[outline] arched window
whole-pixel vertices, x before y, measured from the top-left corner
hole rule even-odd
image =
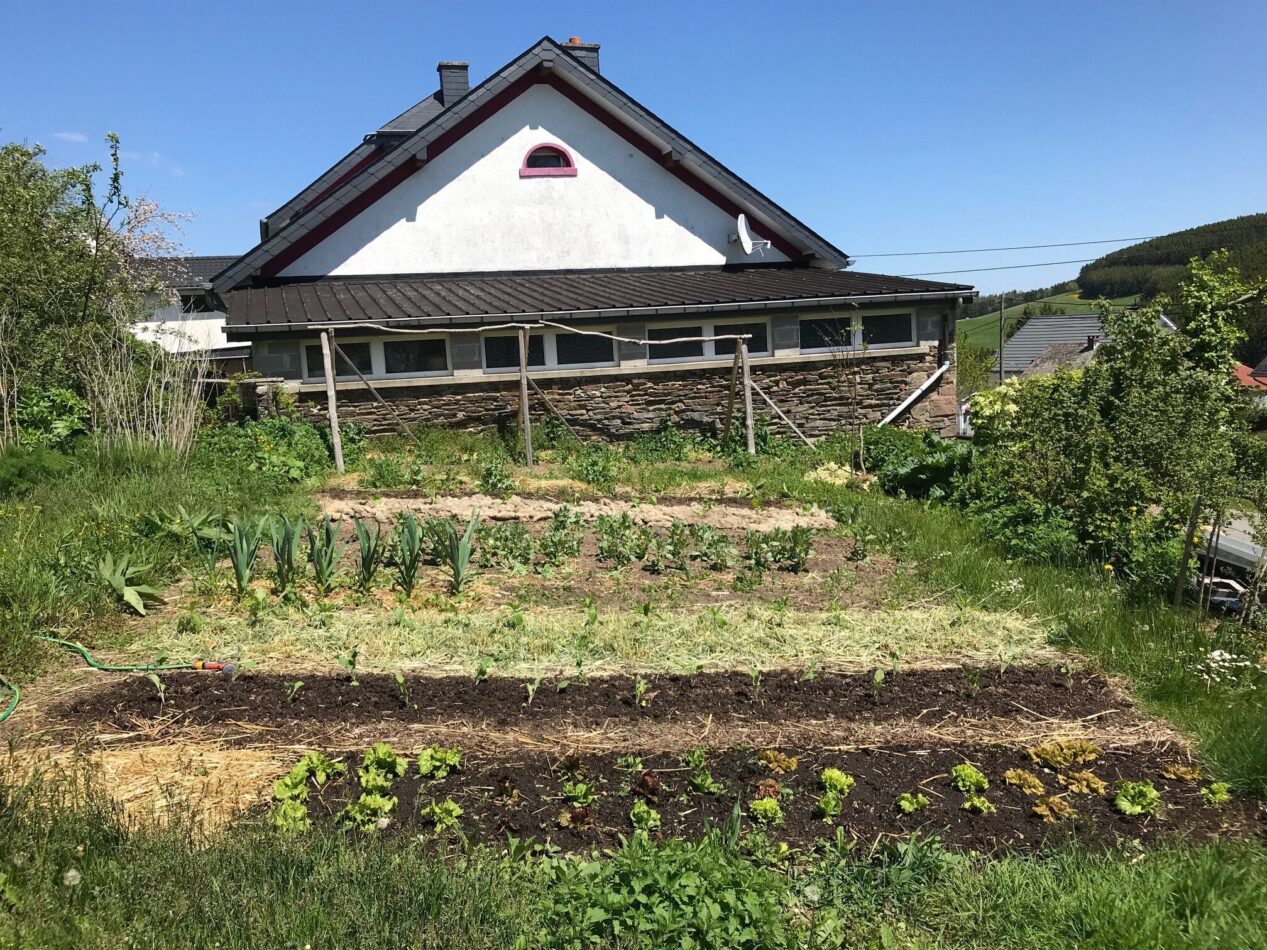
[[[573,177],[578,173],[569,151],[559,145],[548,142],[532,147],[525,156],[520,169],[520,177]]]

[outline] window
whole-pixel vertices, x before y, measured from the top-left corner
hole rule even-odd
[[[370,342],[343,342],[339,341],[338,347],[342,354],[335,352],[335,373],[336,377],[354,376],[358,370],[362,375],[369,376],[373,374],[373,365]],[[324,360],[321,344],[311,344],[304,347],[307,366],[306,376],[310,378],[324,377]]]
[[[704,357],[704,342],[695,342],[681,342],[649,347],[649,359],[654,360],[677,360]],[[692,326],[660,327],[647,328],[647,340],[667,340],[682,337],[697,337],[705,335],[702,325]]]
[[[704,321],[696,324],[649,327],[646,335],[648,340],[662,340],[693,336],[711,336],[747,334],[751,337],[748,342],[749,355],[769,355],[769,329],[767,321],[734,322],[720,321]],[[648,356],[649,362],[668,362],[733,357],[737,348],[738,340],[726,339],[650,346]]]
[[[389,340],[382,343],[385,375],[446,372],[449,367],[446,341],[440,336],[422,339]]]
[[[563,146],[552,143],[543,143],[532,148],[525,156],[520,169],[520,178],[537,177],[573,177],[578,173],[570,154]]]
[[[914,313],[866,313],[851,316],[806,318],[800,321],[800,349],[804,353],[860,348],[889,348],[915,345],[916,338]]]
[[[484,346],[485,368],[491,370],[501,370],[518,369],[520,365],[519,344],[519,336],[515,335],[484,336]],[[543,334],[531,334],[529,338],[528,353],[528,363],[530,368],[542,368],[546,366],[544,339]]]
[[[559,366],[576,365],[589,365],[615,362],[614,341],[603,337],[589,336],[577,333],[560,332],[555,335],[556,359]]]

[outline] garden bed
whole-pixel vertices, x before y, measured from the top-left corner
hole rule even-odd
[[[1151,842],[1173,837],[1201,838],[1262,834],[1267,826],[1250,803],[1232,802],[1216,808],[1203,802],[1200,782],[1163,777],[1161,769],[1182,761],[1139,750],[1112,751],[1088,767],[1109,786],[1108,794],[1074,794],[1060,784],[1056,773],[1036,767],[1025,750],[999,747],[918,748],[888,747],[840,751],[782,748],[780,753],[796,758],[795,769],[776,775],[749,749],[732,749],[707,756],[707,773],[725,790],[706,795],[690,788],[691,772],[676,755],[642,755],[640,771],[616,753],[582,757],[541,754],[521,759],[464,758],[461,770],[437,781],[419,778],[414,768],[393,784],[389,794],[399,800],[386,830],[404,833],[430,830],[434,823],[421,812],[433,802],[453,801],[463,810],[455,826],[470,838],[504,842],[506,834],[533,838],[570,851],[614,846],[634,832],[629,813],[640,798],[660,817],[654,836],[694,838],[727,822],[737,801],[747,814],[755,796],[778,786],[782,819],[778,824],[758,825],[745,813],[741,827],[798,848],[835,837],[837,830],[867,846],[881,838],[919,833],[938,835],[949,847],[978,851],[1029,850],[1074,837],[1104,845],[1123,838]],[[308,811],[315,821],[333,821],[358,792],[355,771],[360,756],[349,756],[350,773],[312,792]],[[1038,797],[1005,782],[1004,773],[1012,769],[1031,770],[1051,793],[1067,803],[1077,815],[1049,824],[1033,811]],[[1151,781],[1162,797],[1158,815],[1126,816],[1114,808],[1112,788],[1120,780]],[[950,769],[971,761],[991,782],[985,796],[996,810],[990,815],[964,811],[965,795],[950,784]],[[837,768],[856,780],[836,821],[827,824],[817,813],[822,769]],[[580,811],[563,798],[563,786],[582,781],[595,798]],[[921,793],[928,804],[915,814],[903,814],[895,803],[902,793]]]

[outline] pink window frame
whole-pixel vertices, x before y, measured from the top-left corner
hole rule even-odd
[[[519,178],[538,177],[575,177],[578,173],[571,153],[565,148],[557,143],[551,142],[542,142],[530,148],[524,156],[519,173]],[[563,155],[568,164],[564,167],[529,167],[527,163],[530,156],[542,148],[548,148],[556,151]]]

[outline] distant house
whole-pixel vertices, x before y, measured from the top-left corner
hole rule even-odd
[[[976,292],[962,284],[849,271],[849,256],[610,82],[601,72],[598,45],[543,38],[478,84],[470,84],[466,62],[439,63],[439,89],[362,138],[347,154],[260,223],[260,244],[222,268],[211,283],[226,307],[228,340],[251,348],[253,368],[294,393],[301,412],[320,419],[326,406],[322,335],[331,331],[342,354],[334,362],[340,414],[388,432],[397,414],[411,422],[484,428],[514,419],[522,356],[535,400],[544,394],[577,431],[618,437],[652,429],[665,418],[702,427],[724,415],[739,333],[748,335],[753,378],[804,432],[820,436],[858,419],[920,425],[954,432],[953,321],[956,305]],[[853,396],[842,395],[841,360],[858,369]],[[788,143],[781,161],[796,163],[796,143]],[[517,329],[531,325],[522,355]]]
[[[228,341],[225,332],[226,314],[211,291],[210,279],[237,258],[233,256],[187,256],[155,259],[150,262],[160,286],[168,291],[171,299],[155,297],[152,301],[154,308],[151,318],[132,327],[139,338],[156,343],[171,352],[190,354],[210,362],[212,375],[228,375],[250,368],[250,344]]]
[[[1003,373],[1005,378],[1026,374],[1033,375],[1037,372],[1050,372],[1064,365],[1082,365],[1089,360],[1095,349],[1103,341],[1104,333],[1101,317],[1098,313],[1078,313],[1074,314],[1048,314],[1032,316],[1006,341],[1003,351]],[[1000,362],[997,356],[991,371],[997,377]]]

